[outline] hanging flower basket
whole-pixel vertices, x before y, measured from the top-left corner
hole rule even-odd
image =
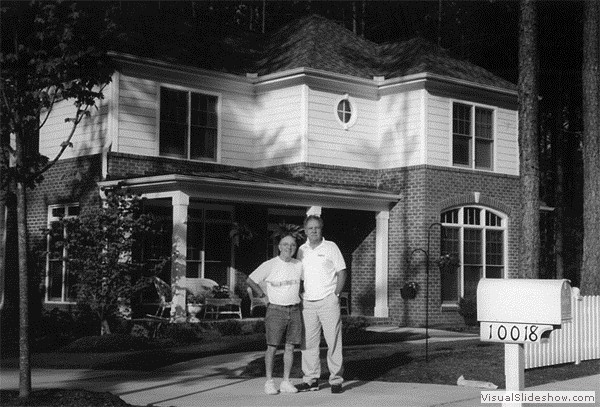
[[[419,287],[418,283],[414,282],[406,282],[401,289],[401,297],[404,299],[413,299],[416,297]]]
[[[460,262],[456,254],[445,254],[441,255],[438,263],[440,271],[444,273],[454,272],[460,265]]]

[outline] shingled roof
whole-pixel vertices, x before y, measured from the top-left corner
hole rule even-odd
[[[374,76],[384,76],[386,79],[427,72],[488,85],[512,89],[516,89],[515,85],[470,62],[453,58],[447,52],[422,38],[414,38],[403,42],[379,44],[364,39],[338,24],[318,15],[312,15],[297,20],[276,31],[267,39],[263,57],[257,61],[257,72],[261,75],[299,67],[319,69],[326,71],[370,79]]]
[[[360,37],[344,27],[319,15],[311,15],[297,19],[267,35],[246,32],[236,27],[228,28],[221,25],[207,24],[182,33],[180,28],[171,35],[153,39],[150,31],[140,35],[120,50],[136,55],[213,70],[243,75],[248,72],[264,75],[296,68],[310,68],[335,73],[370,79],[374,76],[383,76],[387,79],[422,73],[431,73],[497,87],[515,90],[515,85],[470,62],[451,57],[448,52],[421,38],[414,38],[403,42],[378,44]]]

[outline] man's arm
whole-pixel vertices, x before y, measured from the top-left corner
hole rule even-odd
[[[336,286],[335,293],[338,297],[343,290],[345,284],[346,278],[346,269],[342,269],[337,272],[337,282]]]
[[[258,296],[262,298],[262,297],[266,296],[266,294],[262,289],[259,284],[258,284],[251,279],[252,278],[247,278],[246,282]]]

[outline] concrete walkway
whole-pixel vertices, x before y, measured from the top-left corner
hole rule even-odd
[[[431,384],[349,381],[345,382],[343,394],[331,394],[327,384],[320,391],[314,392],[268,396],[263,393],[264,378],[237,378],[248,363],[263,356],[264,352],[249,352],[240,354],[221,355],[193,360],[168,366],[151,372],[45,369],[34,369],[32,375],[33,388],[80,388],[96,391],[108,391],[135,405],[172,406],[325,406],[361,407],[366,406],[380,407],[391,406],[444,406],[459,407],[480,405],[480,388]],[[595,391],[600,397],[600,374],[592,376],[538,386],[526,390],[567,390]],[[4,389],[18,389],[18,369],[3,369],[0,373],[0,387]],[[473,339],[473,336],[430,330],[430,342],[461,338]],[[380,330],[392,328],[372,328]],[[295,379],[295,384],[301,380]]]

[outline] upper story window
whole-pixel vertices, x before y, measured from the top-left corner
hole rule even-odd
[[[452,159],[453,165],[478,169],[493,170],[493,144],[494,140],[493,117],[493,111],[489,109],[461,103],[453,103],[453,124],[452,128],[453,136]]]
[[[339,120],[343,123],[346,124],[350,121],[352,115],[352,111],[351,106],[348,100],[344,99],[338,103],[337,111]]]
[[[441,275],[442,283],[442,303],[456,304],[460,297],[471,297],[475,295],[478,281],[482,278],[503,278],[505,274],[506,243],[505,245],[507,221],[505,217],[486,208],[469,206],[452,209],[442,213],[440,220],[443,226],[441,242],[441,255],[449,254],[457,257],[460,265],[454,270],[444,270]]]
[[[67,302],[72,303],[76,301],[75,283],[76,279],[69,271],[67,265],[67,254],[64,246],[64,242],[67,236],[67,231],[61,222],[62,218],[75,217],[79,216],[79,204],[68,204],[66,205],[53,205],[48,208],[48,225],[49,233],[47,237],[46,289],[46,296],[45,300],[48,302]]]
[[[161,87],[160,92],[160,128],[159,147],[160,155],[195,160],[207,160],[216,161],[217,157],[218,127],[218,114],[217,110],[218,100],[217,96]]]
[[[345,130],[347,130],[355,124],[357,116],[355,105],[347,93],[340,98],[336,100],[335,109],[336,118],[338,122],[342,125]]]

